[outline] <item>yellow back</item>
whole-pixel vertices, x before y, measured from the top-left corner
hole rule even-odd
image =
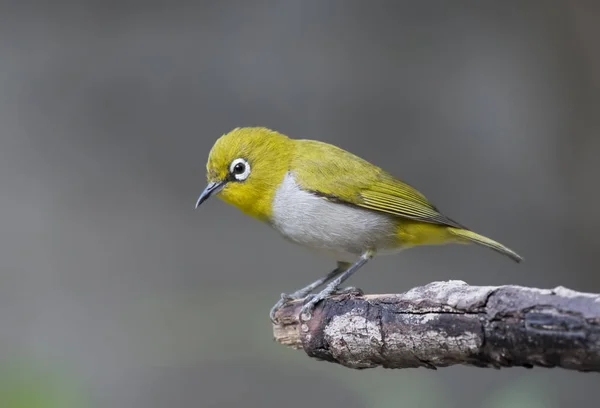
[[[292,161],[292,167],[296,175],[298,183],[305,189],[332,200],[345,202],[367,209],[410,219],[456,227],[463,227],[442,214],[418,190],[394,177],[380,168],[338,147],[318,141],[306,140],[297,140],[295,152]]]

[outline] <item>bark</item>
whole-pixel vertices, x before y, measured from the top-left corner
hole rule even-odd
[[[557,367],[580,371],[600,372],[600,295],[578,292],[562,287],[551,289],[540,289],[515,286],[470,286],[461,281],[432,282],[400,294],[363,295],[358,293],[333,296],[317,304],[310,321],[300,322],[298,316],[302,301],[291,302],[277,312],[278,324],[274,325],[274,337],[279,343],[303,350],[311,357],[358,369],[378,367],[393,368],[425,367],[433,369],[459,364],[481,367]]]

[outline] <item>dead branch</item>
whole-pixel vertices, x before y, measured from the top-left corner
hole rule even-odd
[[[515,286],[470,286],[461,281],[432,282],[401,294],[362,295],[357,293],[333,296],[318,304],[308,322],[299,322],[298,317],[301,301],[290,303],[277,312],[278,324],[274,325],[274,337],[277,342],[298,349],[302,349],[311,357],[358,369],[378,367],[393,368],[425,367],[433,369],[459,364],[481,367],[557,367],[580,371],[600,372],[600,295],[578,292],[562,287],[551,289],[540,289]]]

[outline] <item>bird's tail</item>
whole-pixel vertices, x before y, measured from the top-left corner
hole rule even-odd
[[[511,258],[516,262],[521,262],[522,257],[510,249],[503,245],[493,240],[466,229],[454,228],[450,227],[446,230],[451,234],[459,238],[459,241],[472,242],[492,249]]]

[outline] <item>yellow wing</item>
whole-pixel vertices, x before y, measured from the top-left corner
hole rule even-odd
[[[338,147],[321,142],[306,140],[298,140],[292,166],[296,175],[296,179],[302,188],[333,201],[342,202],[371,210],[411,219],[465,229],[466,228],[442,214],[419,191],[376,166]]]

